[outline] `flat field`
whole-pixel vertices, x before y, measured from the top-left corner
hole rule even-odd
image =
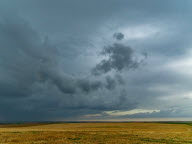
[[[68,123],[46,124],[18,124],[4,125],[0,125],[0,144],[149,144],[147,143],[156,144],[187,144],[192,143],[192,126],[188,123],[179,124],[165,123],[144,123],[138,122],[140,123]]]

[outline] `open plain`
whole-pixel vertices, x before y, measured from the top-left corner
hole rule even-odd
[[[28,124],[12,124],[0,125],[0,144],[145,144],[149,143],[154,144],[185,144],[192,143],[192,127],[190,123],[144,123],[140,122],[136,123],[117,123],[66,123],[42,124],[38,123]]]

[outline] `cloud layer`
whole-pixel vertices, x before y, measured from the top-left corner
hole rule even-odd
[[[191,40],[192,32],[190,26],[192,21],[188,18],[191,16],[190,0],[183,2],[176,0],[165,0],[157,2],[150,0],[143,2],[137,0],[133,1],[119,1],[111,0],[99,1],[85,0],[78,2],[72,0],[68,1],[56,0],[28,1],[20,0],[19,2],[2,0],[0,4],[1,9],[0,24],[0,120],[4,121],[35,120],[71,120],[94,119],[113,119],[148,118],[189,117],[192,111],[191,106],[191,100],[192,96],[191,87],[191,63]],[[111,112],[116,114],[111,115]]]

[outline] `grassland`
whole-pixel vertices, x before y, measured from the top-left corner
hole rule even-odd
[[[56,124],[18,124],[4,125],[0,125],[0,144],[149,144],[147,143],[156,144],[187,144],[192,143],[192,126],[188,123],[189,124],[181,123],[183,124],[171,123],[60,123]]]

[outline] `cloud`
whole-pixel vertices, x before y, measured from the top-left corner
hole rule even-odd
[[[109,117],[112,116],[117,118],[118,117],[127,117],[125,116],[130,117],[128,116],[133,117],[136,115],[143,115],[141,114],[146,115],[148,115],[156,113],[158,113],[161,111],[159,110],[142,109],[132,109],[134,110],[130,110],[126,111],[125,110],[109,111],[105,111],[99,114],[84,115],[86,116],[84,117],[89,117],[87,116],[94,117],[100,117],[105,116]]]
[[[33,29],[29,23],[18,17],[13,19],[12,18],[5,20],[1,21],[0,29],[1,31],[0,39],[1,41],[1,66],[2,66],[0,70],[1,74],[0,78],[1,82],[0,96],[3,97],[29,97],[36,94],[36,89],[40,89],[46,85],[52,86],[58,89],[58,91],[64,94],[71,95],[81,95],[82,93],[87,94],[101,90],[108,89],[106,90],[111,90],[115,88],[117,84],[123,84],[122,78],[119,74],[112,76],[100,77],[96,77],[92,75],[88,77],[81,76],[77,77],[66,73],[64,69],[59,63],[60,59],[60,52],[59,48],[55,47],[48,38],[45,38],[39,34]],[[120,44],[114,44],[114,46],[102,49],[102,55],[107,54],[111,55],[111,63],[109,59],[109,62],[111,67],[110,70],[115,69],[120,70],[124,67],[129,65],[124,64],[123,60],[127,60],[128,63],[130,58],[126,59],[125,56],[131,57],[132,53],[131,48],[124,46]],[[122,65],[120,67],[117,65]],[[126,52],[126,55],[123,53]]]
[[[132,48],[128,46],[118,43],[113,43],[115,44],[104,47],[101,53],[101,55],[102,55],[108,58],[103,59],[100,63],[99,62],[96,66],[92,71],[93,74],[96,75],[101,75],[109,72],[113,70],[114,70],[117,72],[121,72],[125,69],[129,70],[130,69],[134,69],[138,67],[140,63],[134,56],[134,52]]]
[[[106,76],[106,88],[110,90],[115,88],[116,87],[116,83],[115,79],[111,78],[110,76]]]
[[[176,118],[181,117],[181,113],[179,111],[167,110],[156,110],[148,112],[146,111],[147,112],[142,112],[129,115],[125,115],[120,118],[167,118],[174,117]],[[186,117],[186,115],[183,115],[183,117]]]
[[[136,103],[127,101],[128,100],[127,93],[122,93],[125,82],[121,74],[122,71],[137,68],[139,64],[136,59],[133,58],[134,52],[132,48],[123,44],[117,43],[104,47],[101,51],[101,56],[108,56],[109,58],[104,60],[105,64],[102,62],[95,66],[93,66],[100,75],[91,74],[91,69],[87,69],[88,75],[84,74],[77,76],[71,74],[69,70],[67,74],[65,65],[59,62],[63,59],[61,53],[65,51],[51,42],[50,38],[41,35],[27,22],[20,17],[11,18],[6,19],[2,19],[0,26],[0,48],[0,58],[1,62],[0,75],[0,92],[1,102],[0,102],[2,110],[7,109],[7,106],[13,105],[14,109],[7,110],[6,113],[2,112],[2,118],[15,120],[17,119],[13,113],[18,113],[24,119],[28,120],[29,116],[29,112],[33,115],[38,116],[40,120],[48,118],[51,114],[55,119],[65,112],[67,118],[73,115],[80,116],[80,113],[74,112],[74,115],[69,113],[78,109],[83,111],[81,112],[86,114],[86,113],[91,110],[95,112],[99,112],[105,110],[109,110],[130,109],[135,107]],[[109,65],[109,69],[107,71],[104,65]],[[64,60],[73,61],[69,58],[64,58]],[[116,71],[116,74],[110,74],[111,71]],[[64,47],[69,45],[69,41],[67,44],[63,43]],[[75,65],[69,66],[73,69]],[[18,105],[23,102],[22,106]],[[73,39],[71,39],[71,43],[73,43]],[[41,113],[45,113],[42,116]]]
[[[28,88],[36,81],[38,81],[38,74],[41,68],[41,60],[47,58],[49,55],[49,50],[45,48],[44,44],[38,34],[24,21],[20,21],[20,19],[13,19],[2,20],[0,26],[0,53],[1,67],[0,71],[1,75],[0,78],[1,84],[5,87],[1,89],[0,96],[25,96],[29,90]],[[43,49],[44,53],[40,54]]]
[[[190,28],[191,24],[190,16],[191,18],[191,1],[168,0],[156,2],[149,0],[143,3],[138,0],[130,1],[118,0],[101,1],[87,0],[82,1],[75,5],[75,0],[64,1],[60,0],[53,1],[49,0],[37,1],[30,0],[17,2],[12,0],[8,1],[0,1],[1,12],[0,21],[0,118],[7,120],[51,120],[78,119],[83,115],[93,115],[96,117],[101,114],[100,119],[105,117],[102,113],[105,111],[130,111],[134,109],[155,110],[160,110],[160,112],[131,115],[128,117],[179,117],[191,115],[191,55],[187,54],[191,48],[191,38],[192,32]],[[7,10],[8,18],[2,13],[3,9]],[[22,18],[14,15],[18,13]],[[115,118],[111,115],[110,119]],[[101,52],[99,56],[97,54]]]
[[[114,33],[113,36],[116,40],[122,40],[124,38],[124,34],[120,32],[116,32],[118,33]]]
[[[105,113],[111,116],[117,116],[132,115],[136,114],[145,113],[150,114],[156,112],[160,112],[160,110],[153,110],[139,109],[132,109],[134,110],[126,111],[106,111]]]

